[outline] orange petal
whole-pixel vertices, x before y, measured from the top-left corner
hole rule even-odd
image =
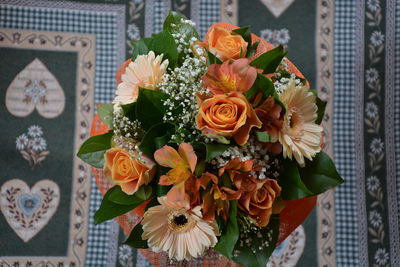
[[[188,201],[188,197],[185,193],[185,182],[181,182],[176,184],[168,191],[167,196],[168,200],[176,202],[181,201]]]
[[[197,162],[197,157],[192,146],[190,144],[186,143],[181,143],[179,146],[179,154],[186,162],[189,165],[192,172],[193,173],[195,169]]]
[[[138,184],[138,180],[134,180],[129,182],[121,184],[120,183],[121,190],[127,194],[130,195],[134,194],[138,189],[139,188]]]
[[[182,164],[183,160],[182,159],[178,153],[173,147],[167,145],[159,149],[154,153],[154,157],[158,164],[164,167],[174,168],[180,164]]]

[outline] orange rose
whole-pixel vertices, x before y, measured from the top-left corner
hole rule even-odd
[[[140,160],[122,148],[116,147],[117,148],[112,148],[107,151],[104,156],[105,160],[104,167],[104,173],[105,177],[109,179],[114,183],[121,186],[122,191],[130,195],[134,194],[143,184],[148,184],[152,179],[155,173],[155,163],[146,157],[142,155]]]
[[[208,134],[227,137],[233,137],[236,142],[240,145],[244,145],[248,140],[250,131],[253,126],[261,128],[261,122],[257,117],[253,109],[244,96],[241,93],[233,92],[227,95],[216,95],[210,98],[203,100],[200,97],[198,100],[199,112],[196,118],[197,128]]]
[[[242,210],[249,214],[249,216],[255,220],[257,225],[261,227],[267,226],[269,222],[270,217],[272,213],[279,212],[282,207],[281,202],[276,202],[276,198],[280,196],[281,188],[276,180],[270,179],[259,180],[253,177],[249,177],[242,180],[241,187],[242,194],[238,202],[238,207]]]
[[[247,50],[247,42],[243,38],[243,37],[238,34],[233,33],[230,31],[218,27],[214,27],[207,35],[205,39],[205,44],[206,48],[208,48],[210,52],[216,55],[223,60],[229,59],[229,58],[233,59],[237,59],[241,57],[245,57]]]

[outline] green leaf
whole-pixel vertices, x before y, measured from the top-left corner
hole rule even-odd
[[[248,58],[252,57],[257,51],[258,46],[260,42],[260,40],[257,41],[249,46],[248,47],[246,55],[247,59]]]
[[[214,158],[220,155],[232,146],[230,145],[222,144],[208,143],[204,143],[204,145],[206,149],[206,157],[205,161],[208,162]]]
[[[144,249],[148,248],[147,241],[142,239],[141,235],[142,237],[143,231],[142,226],[140,222],[139,221],[135,227],[134,227],[126,241],[123,243],[130,246],[134,248],[140,249]]]
[[[216,64],[222,64],[222,61],[217,57],[209,51],[207,50],[208,59],[208,63],[209,65]]]
[[[268,132],[266,131],[262,132],[260,131],[256,131],[255,133],[258,141],[261,142],[271,142],[271,138]]]
[[[172,185],[166,186],[165,186],[158,184],[159,179],[161,176],[166,174],[166,173],[171,169],[166,167],[160,166],[158,166],[157,173],[157,175],[158,179],[153,179],[156,190],[156,196],[159,197],[166,195],[172,187]]]
[[[136,57],[140,55],[147,55],[149,51],[149,50],[148,46],[151,44],[152,40],[151,38],[145,38],[132,42],[132,61],[135,61]]]
[[[298,166],[296,162],[288,159],[283,160],[283,172],[279,178],[282,189],[281,195],[284,200],[293,200],[302,198],[307,197],[313,195],[313,192],[310,191],[303,182],[299,173]]]
[[[320,194],[343,183],[343,179],[337,171],[335,165],[327,154],[323,152],[320,152],[314,157],[312,161],[306,160],[305,167],[299,168],[296,162],[288,159],[284,160],[284,171],[280,178],[280,184],[282,187],[282,193],[281,195],[284,200],[293,200]]]
[[[174,127],[172,124],[166,123],[161,123],[153,126],[148,130],[139,146],[139,149],[146,155],[151,158],[154,158],[154,152],[168,143],[173,133]]]
[[[200,177],[205,171],[206,167],[206,162],[203,160],[199,160],[201,161],[198,161],[195,169],[194,174],[196,177]]]
[[[264,99],[269,96],[271,96],[275,94],[275,89],[274,85],[270,79],[261,74],[258,74],[256,79],[253,85],[250,89],[250,90],[244,93],[245,97],[249,99],[261,92],[264,96]]]
[[[251,65],[260,69],[262,69],[264,74],[274,73],[285,55],[287,54],[287,51],[284,51],[283,45],[279,45],[279,46],[261,55],[257,58],[253,60],[250,64]]]
[[[147,130],[154,125],[163,122],[163,117],[166,111],[166,107],[162,104],[164,100],[168,99],[168,95],[160,91],[156,90],[152,90],[143,88],[139,88],[139,94],[136,103],[136,118],[140,121],[142,126],[144,130]]]
[[[322,193],[345,182],[337,171],[335,166],[333,162],[329,156],[325,152],[320,152],[314,157],[312,161],[306,160],[306,164],[304,168],[300,168],[299,170],[302,180],[309,190],[313,192],[314,195]]]
[[[186,20],[187,18],[183,15],[179,13],[172,11],[170,11],[164,22],[163,27],[164,30],[167,30],[172,33],[179,33],[184,36],[184,37],[187,41],[194,37],[198,39],[200,39],[200,38],[195,27],[191,25],[186,23],[182,23],[182,19]]]
[[[231,31],[234,33],[241,35],[242,37],[246,42],[251,44],[251,35],[250,26],[246,26],[242,27]]]
[[[117,204],[122,205],[136,205],[138,206],[145,201],[150,198],[150,197],[152,193],[152,188],[149,186],[141,186],[133,195],[129,195],[122,191],[120,186],[119,185],[116,189],[111,192],[108,198],[111,201]]]
[[[317,124],[321,124],[321,123],[323,119],[327,103],[327,102],[322,100],[318,97],[316,97],[316,104],[318,108],[317,114],[318,116],[315,122]]]
[[[169,63],[168,67],[172,69],[176,67],[178,59],[178,55],[177,44],[176,44],[174,39],[170,32],[166,30],[164,30],[159,33],[153,36],[148,48],[153,51],[158,55],[164,54],[163,55],[163,60],[168,58]]]
[[[132,102],[134,103],[124,104],[126,105],[121,105],[122,110],[123,108],[124,115],[130,119],[130,121],[132,121],[136,120],[136,102]]]
[[[269,223],[267,227],[262,228],[257,232],[250,232],[247,238],[252,240],[250,245],[246,245],[245,240],[241,240],[236,243],[235,250],[239,251],[238,255],[234,254],[233,259],[236,262],[244,266],[259,267],[265,267],[276,246],[277,241],[279,234],[279,215],[272,215]],[[268,245],[265,246],[266,241]],[[261,234],[261,237],[258,236]]]
[[[97,112],[104,123],[111,128],[113,127],[113,104],[98,104],[97,107]]]
[[[87,163],[97,168],[103,168],[104,160],[104,154],[107,150],[111,148],[111,142],[113,135],[113,131],[109,131],[108,133],[100,135],[93,136],[86,140],[81,146],[77,154],[77,156]]]
[[[219,252],[225,256],[229,259],[232,259],[232,253],[239,238],[239,227],[237,221],[237,200],[231,200],[230,202],[229,217],[227,224],[225,228],[222,232],[218,242],[215,248],[214,249]]]
[[[116,203],[109,200],[110,195],[115,191],[113,190],[119,190],[117,189],[121,186],[116,185],[107,191],[107,192],[104,196],[99,209],[96,212],[94,216],[94,223],[97,224],[101,223],[119,216],[124,214],[132,210],[142,203],[143,201],[141,203],[137,203],[130,205],[121,205]]]

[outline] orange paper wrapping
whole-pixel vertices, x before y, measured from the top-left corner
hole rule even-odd
[[[297,228],[307,217],[316,205],[317,196],[310,197],[291,201],[286,201],[286,205],[280,215],[280,223],[278,245],[289,236],[291,232]],[[143,215],[146,203],[143,204],[130,212],[117,218],[116,219],[127,236]],[[233,262],[228,261],[225,257],[221,257],[216,253],[211,250],[202,258],[201,266],[241,266]],[[177,265],[177,262],[170,262],[166,253],[155,253],[148,249],[141,249],[140,252],[149,259],[150,262],[156,266],[172,266]],[[101,169],[92,168],[95,179],[100,191],[103,196],[113,185],[104,177]],[[103,123],[97,114],[92,123],[91,132],[91,136],[105,133],[110,129]],[[254,34],[252,34],[252,43],[261,40],[256,53],[251,59],[255,58],[273,48],[273,46]],[[121,82],[121,77],[124,72],[126,67],[131,61],[130,58],[119,67],[116,76],[117,85]],[[214,27],[220,27],[229,30],[237,29],[238,27],[233,25],[222,23],[215,23],[210,27],[209,31]],[[305,78],[295,65],[288,60],[289,72],[295,74],[300,77]],[[199,266],[199,259],[187,262],[187,266]],[[205,38],[207,38],[207,33]]]

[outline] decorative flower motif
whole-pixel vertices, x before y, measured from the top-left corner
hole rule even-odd
[[[275,33],[275,39],[278,43],[283,45],[288,43],[290,41],[290,37],[288,29],[284,28]]]
[[[249,65],[249,59],[244,58],[236,60],[228,60],[221,64],[213,64],[208,67],[208,71],[202,78],[203,86],[208,89],[215,94],[221,94],[233,92],[235,91],[240,92],[245,92],[249,90],[253,84],[257,77],[257,70],[253,67]]]
[[[312,157],[321,150],[321,145],[322,127],[316,124],[315,121],[317,117],[317,107],[315,103],[315,96],[310,92],[306,86],[296,86],[295,82],[292,78],[288,83],[286,88],[280,96],[281,101],[284,103],[287,109],[284,118],[284,123],[279,135],[279,141],[283,146],[283,156],[292,159],[292,155],[302,168],[305,164],[304,156],[305,157],[312,161]]]
[[[374,138],[371,143],[370,146],[371,151],[375,154],[378,155],[382,153],[384,146],[383,142],[382,142],[381,138]]]
[[[374,256],[375,262],[381,266],[385,265],[388,261],[389,259],[389,255],[385,248],[379,248],[376,252]]]
[[[104,176],[114,183],[120,186],[123,192],[130,195],[134,194],[142,185],[147,184],[151,181],[155,173],[155,163],[151,160],[144,156],[136,157],[122,148],[118,147],[108,149],[104,156]]]
[[[127,29],[127,34],[130,40],[136,40],[140,39],[140,30],[136,24],[134,23],[130,23],[132,24],[128,24]]]
[[[384,36],[381,31],[374,31],[371,36],[370,39],[371,42],[373,46],[377,47],[383,44],[384,40]]]
[[[368,177],[366,181],[367,187],[368,190],[374,192],[372,191],[376,191],[376,190],[381,187],[379,179],[375,176],[372,176]]]
[[[265,30],[261,30],[260,35],[260,37],[266,40],[267,42],[272,43],[274,42],[274,32],[276,32],[269,29],[263,29]]]
[[[376,227],[375,228],[379,227],[382,223],[382,217],[380,213],[377,212],[379,211],[374,210],[372,211],[370,211],[369,216],[369,220],[372,226]]]
[[[366,79],[366,80],[368,83],[372,83],[377,81],[379,79],[379,75],[378,71],[374,68],[370,68],[366,70],[366,75],[365,73]]]
[[[126,245],[123,245],[119,246],[119,252],[118,257],[121,259],[119,260],[125,261],[129,259],[132,255],[132,248],[130,246]]]
[[[23,134],[18,137],[17,136],[16,143],[16,148],[19,150],[24,150],[25,148],[28,144],[29,140],[27,136],[25,135],[27,134]]]
[[[32,143],[32,149],[35,151],[42,151],[46,150],[47,146],[46,140],[44,138],[38,137],[40,138],[35,138],[31,141]]]
[[[150,51],[147,55],[140,55],[132,62],[126,67],[125,72],[121,77],[122,82],[118,86],[115,99],[114,99],[113,103],[127,104],[136,101],[137,97],[138,97],[139,87],[142,87],[148,89],[156,89],[162,80],[165,72],[166,72],[169,63],[167,59],[162,62],[163,55],[159,55],[156,57],[154,52]]]
[[[371,119],[375,118],[377,116],[378,112],[378,108],[376,104],[372,102],[368,102],[366,105],[365,110],[367,117],[369,117]]]
[[[208,32],[205,38],[205,46],[209,51],[217,56],[223,60],[230,59],[237,59],[241,57],[245,57],[247,50],[247,43],[241,35],[233,33],[229,31],[219,27],[213,27],[210,32]]]
[[[264,39],[268,42],[275,46],[280,44],[283,45],[287,45],[290,40],[290,37],[289,30],[285,28],[279,30],[275,30],[265,29],[260,31],[260,37]]]
[[[38,137],[42,136],[43,132],[41,127],[37,125],[33,125],[28,128],[28,135],[31,137]]]
[[[377,11],[380,7],[380,3],[379,0],[368,0],[367,2],[367,6],[369,10],[373,12]]]
[[[202,219],[201,208],[200,206],[190,209],[189,201],[171,201],[166,197],[162,197],[157,199],[161,205],[155,206],[148,209],[145,213],[142,222],[143,230],[142,239],[147,241],[150,248],[155,252],[159,252],[163,251],[168,253],[170,259],[183,260],[189,260],[201,256],[207,249],[216,245],[219,232],[216,221],[211,222],[207,222]]]
[[[172,147],[167,145],[157,150],[154,154],[155,159],[158,164],[164,167],[172,168],[168,173],[160,177],[159,185],[174,185],[174,187],[169,191],[167,195],[170,200],[180,200],[184,199],[185,193],[185,181],[191,177],[196,167],[197,161],[197,157],[191,144],[187,143],[181,143],[177,151]]]
[[[233,137],[236,142],[240,145],[244,145],[248,140],[250,131],[252,127],[261,128],[261,122],[257,117],[255,112],[245,97],[241,93],[233,92],[227,95],[216,95],[210,98],[203,100],[199,98],[199,112],[196,119],[198,129],[201,130],[206,134],[227,137]]]

